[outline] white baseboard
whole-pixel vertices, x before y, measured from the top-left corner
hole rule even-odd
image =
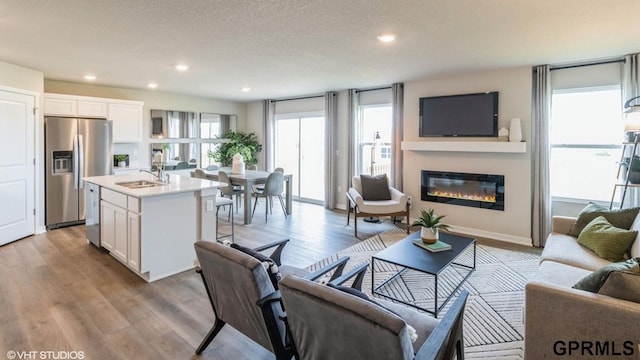
[[[459,233],[465,235],[474,236],[491,239],[497,240],[520,245],[528,246],[532,247],[532,240],[531,238],[499,233],[476,229],[464,227],[456,225],[451,225],[452,229],[455,233]]]

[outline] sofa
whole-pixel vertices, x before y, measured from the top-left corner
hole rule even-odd
[[[553,220],[552,232],[547,239],[536,274],[525,286],[524,324],[525,328],[525,360],[544,359],[590,358],[599,359],[640,359],[640,300],[637,294],[640,288],[640,274],[622,273],[617,271],[609,273],[598,293],[572,288],[577,282],[605,266],[614,263],[602,258],[592,251],[578,243],[578,238],[569,234],[578,218],[555,216]],[[640,242],[636,236],[625,258],[640,258]],[[636,216],[629,230],[640,230],[640,216]],[[632,300],[624,300],[629,288],[635,288],[636,294],[630,296]]]

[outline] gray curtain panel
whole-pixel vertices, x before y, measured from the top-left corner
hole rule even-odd
[[[533,176],[532,187],[532,241],[534,246],[543,247],[547,236],[551,231],[551,204],[549,170],[550,156],[550,128],[549,123],[550,119],[551,103],[550,69],[548,65],[542,65],[533,68],[532,115],[533,128],[532,137],[532,170]]]
[[[356,150],[357,142],[356,138],[359,114],[359,97],[357,89],[349,89],[348,92],[349,130],[348,137],[348,161],[347,182],[348,186],[351,186],[352,178],[357,171],[356,166],[357,162],[356,155],[357,154]]]
[[[337,150],[335,142],[336,136],[335,132],[337,117],[337,92],[326,92],[325,95],[325,203],[325,208],[330,209],[335,208],[336,202],[336,195],[334,190],[336,185],[335,176],[336,172],[335,165],[335,151]]]
[[[640,68],[639,64],[640,58],[639,54],[630,54],[625,56],[622,79],[622,101],[623,103],[632,98],[640,95]],[[625,198],[625,204],[620,204],[624,207],[636,207],[640,206],[640,189],[634,187],[627,189],[627,195]]]
[[[264,170],[273,169],[274,167],[275,136],[275,100],[268,99],[263,101],[264,117],[264,145],[262,150],[264,154]]]
[[[401,147],[401,143],[403,139],[403,119],[404,97],[404,83],[394,83],[392,86],[392,154],[393,157],[392,166],[390,177],[390,185],[400,191],[403,191],[403,159]]]

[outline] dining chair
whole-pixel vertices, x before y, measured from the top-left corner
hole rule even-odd
[[[187,169],[189,168],[189,164],[185,161],[180,161],[175,165],[174,169],[176,170],[181,169]]]
[[[219,168],[219,166],[217,165],[208,165],[206,168],[206,170],[210,171],[214,170],[218,170]]]
[[[285,218],[287,218],[286,210],[282,196],[284,185],[283,187],[284,178],[283,173],[275,171],[268,175],[264,188],[261,192],[254,192],[255,201],[252,213],[252,218],[255,213],[255,209],[260,198],[265,198],[265,222],[268,222],[268,215],[270,211],[270,207],[269,203],[273,201],[273,197],[277,196],[280,202]]]
[[[259,192],[263,191],[264,189],[264,184],[257,184],[259,185],[254,185],[254,192],[258,191]],[[274,170],[274,172],[280,172],[284,174],[284,170],[283,167],[276,167]],[[270,202],[270,208],[272,208],[273,204],[274,203]]]
[[[233,185],[229,177],[228,173],[222,170],[218,170],[218,181],[223,183],[227,183],[228,185],[219,189],[223,197],[226,196],[233,200],[235,196],[236,208],[236,213],[240,207],[241,201],[241,197],[244,192],[245,191],[241,188]]]

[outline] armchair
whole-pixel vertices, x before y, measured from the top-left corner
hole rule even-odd
[[[459,360],[464,358],[462,327],[463,315],[468,293],[464,290],[440,321],[408,307],[378,299],[369,300],[291,275],[284,278],[280,283],[282,299],[287,311],[287,320],[297,359],[302,360],[329,359],[345,360],[362,359],[453,359],[456,355]],[[414,329],[417,339],[412,343],[410,326]]]
[[[408,196],[396,189],[389,186],[390,200],[365,200],[363,197],[362,185],[360,176],[354,176],[352,180],[352,186],[346,194],[348,206],[347,217],[347,225],[349,225],[350,219],[350,215],[353,209],[354,217],[354,233],[357,238],[357,217],[391,216],[394,222],[396,216],[406,217],[407,225],[407,235],[410,231],[409,222],[409,209]]]
[[[199,241],[194,244],[199,265],[196,270],[201,276],[215,315],[215,321],[211,329],[196,350],[196,354],[201,354],[227,323],[257,343],[273,352],[278,360],[291,359],[294,352],[286,335],[285,314],[279,294],[270,274],[266,269],[262,261],[249,254],[250,248],[243,251],[215,242]],[[317,271],[310,273],[302,269],[281,265],[280,256],[289,239],[252,249],[255,253],[275,248],[270,256],[263,256],[277,265],[281,274],[296,274],[312,281],[316,280],[332,271],[330,281],[340,278],[348,257],[341,258]]]

